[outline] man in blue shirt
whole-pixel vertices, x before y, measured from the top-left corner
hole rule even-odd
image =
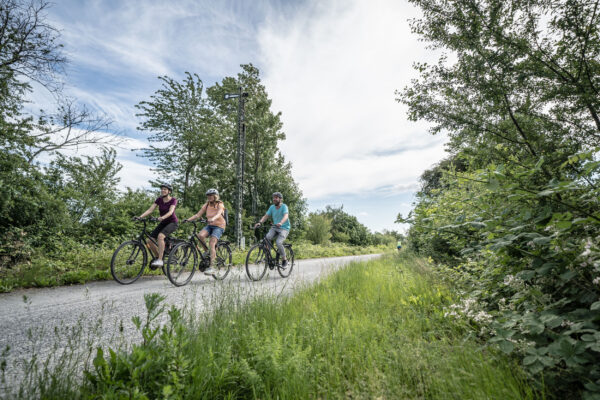
[[[272,198],[273,203],[269,208],[266,213],[255,226],[255,228],[259,226],[270,217],[272,218],[274,224],[265,237],[270,241],[277,235],[276,244],[278,251],[282,258],[282,266],[284,269],[287,265],[287,261],[283,244],[283,242],[288,235],[290,230],[289,213],[287,205],[283,203],[283,195],[279,192],[274,192]]]

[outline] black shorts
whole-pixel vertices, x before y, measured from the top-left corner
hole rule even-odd
[[[178,227],[178,223],[174,222],[169,222],[163,221],[159,223],[159,224],[150,234],[151,238],[157,239],[159,234],[161,233],[165,235],[166,236],[168,236],[175,231]]]

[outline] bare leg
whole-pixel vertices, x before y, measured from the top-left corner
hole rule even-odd
[[[164,252],[165,246],[165,236],[163,233],[159,233],[157,243],[158,241],[158,259],[161,260],[163,259]]]
[[[207,238],[208,234],[209,233],[205,230],[202,230],[201,232],[197,234],[199,241],[203,247],[205,252],[207,250],[208,250],[205,239]]]
[[[156,258],[158,253],[159,253],[159,250],[155,243],[152,240],[148,239],[147,240],[147,244],[153,256]]]
[[[209,245],[210,243],[210,253],[211,265],[215,264],[214,263],[214,259],[216,258],[216,245],[218,241],[218,240],[216,237],[212,236],[211,235]]]

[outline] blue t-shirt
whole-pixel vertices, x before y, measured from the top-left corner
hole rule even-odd
[[[288,214],[288,219],[281,225],[281,229],[290,230],[289,214],[287,205],[282,203],[278,209],[273,205],[270,206],[266,214],[272,218],[274,224],[279,223],[283,218],[285,214]]]

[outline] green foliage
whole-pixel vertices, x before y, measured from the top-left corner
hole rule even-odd
[[[227,137],[219,133],[221,125],[213,110],[208,105],[203,93],[204,86],[199,76],[186,71],[186,77],[181,83],[167,76],[158,77],[162,82],[162,88],[156,91],[149,101],[142,101],[135,107],[141,112],[136,115],[143,118],[139,130],[149,132],[150,147],[144,150],[143,155],[155,163],[155,168],[160,177],[159,181],[172,181],[179,187],[182,205],[192,206],[199,209],[203,203],[204,197],[202,187],[199,193],[190,192],[190,187],[200,183],[200,179],[208,177],[219,178],[223,173],[225,158],[222,154],[232,154],[234,149],[230,145]],[[215,182],[203,182],[205,186]]]
[[[60,154],[52,161],[46,171],[45,177],[49,188],[57,197],[65,201],[69,213],[71,224],[75,225],[84,223],[92,219],[104,219],[105,215],[101,215],[101,212],[109,208],[114,199],[115,188],[119,181],[116,175],[123,168],[116,160],[116,151],[112,149],[103,149],[102,155],[97,157],[66,157]]]
[[[246,132],[244,200],[242,214],[249,223],[243,223],[245,236],[253,235],[246,228],[263,215],[271,203],[271,193],[281,191],[290,210],[290,219],[296,228],[302,228],[306,205],[301,192],[291,173],[291,167],[279,151],[278,142],[285,139],[279,113],[275,114],[271,109],[272,102],[260,80],[259,70],[251,64],[243,64],[237,77],[225,77],[221,82],[207,88],[203,96],[204,85],[198,75],[187,73],[182,83],[166,76],[160,78],[163,86],[149,100],[138,103],[139,115],[144,119],[139,129],[148,132],[150,142],[156,144],[145,150],[144,155],[154,162],[162,180],[167,179],[176,182],[175,194],[180,197],[184,206],[198,210],[205,202],[204,192],[210,187],[217,187],[223,200],[235,206],[236,184],[236,169],[235,158],[238,141],[237,126],[238,100],[224,99],[225,94],[238,92],[240,86],[249,96],[244,98],[244,109]],[[232,235],[235,209],[229,208],[232,217],[231,230]],[[293,229],[291,238],[296,237]]]
[[[371,244],[372,238],[369,229],[358,221],[356,217],[349,214],[343,210],[343,206],[336,208],[332,206],[326,206],[326,207],[322,214],[331,220],[331,228],[333,239],[336,241],[348,243],[354,245],[366,245]]]
[[[328,242],[331,237],[331,220],[324,215],[321,214],[311,213],[308,218],[306,235],[306,238],[314,244],[324,244]]]
[[[456,61],[450,64],[444,56],[436,65],[418,64],[421,77],[402,92],[400,100],[409,106],[410,118],[432,121],[432,133],[448,131],[452,156],[422,178],[423,186],[410,219],[409,246],[434,259],[452,282],[464,290],[466,298],[456,308],[456,315],[467,317],[480,331],[481,336],[507,353],[517,355],[530,375],[551,384],[556,398],[597,397],[600,392],[600,354],[595,341],[599,330],[600,266],[597,245],[600,231],[598,195],[600,131],[598,84],[600,75],[600,17],[596,4],[581,2],[504,2],[495,0],[446,2],[414,0],[423,12],[423,18],[413,21],[413,30],[434,46],[451,52]]]
[[[401,259],[389,257],[383,260],[352,265],[324,280],[315,287],[302,290],[292,297],[263,296],[245,304],[239,304],[238,293],[220,293],[212,315],[203,317],[192,311],[188,316],[175,308],[170,309],[168,322],[161,326],[157,322],[163,306],[159,295],[146,295],[147,317],[133,319],[144,340],[129,352],[98,349],[92,365],[85,372],[86,380],[82,394],[83,398],[240,398],[452,398],[470,399],[491,398],[536,398],[536,394],[524,383],[520,369],[499,352],[489,351],[482,357],[474,340],[463,340],[462,336],[470,329],[463,324],[446,320],[443,308],[455,299],[451,291],[431,278],[426,263],[410,258]]]

